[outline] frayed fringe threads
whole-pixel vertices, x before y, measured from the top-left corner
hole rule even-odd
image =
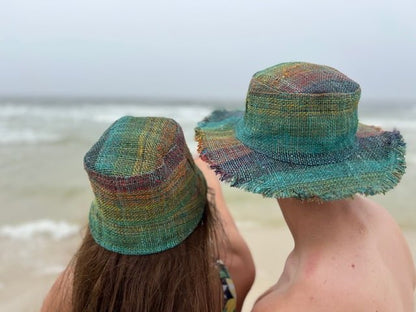
[[[204,147],[205,135],[198,127],[195,131],[195,138],[198,144],[198,151],[200,158],[209,164],[222,181],[229,183],[231,187],[239,188],[246,191],[263,195],[263,197],[274,198],[295,198],[303,200],[322,201],[326,201],[337,200],[347,198],[351,198],[358,193],[367,196],[373,195],[381,193],[384,194],[389,190],[396,186],[400,181],[406,169],[405,155],[406,149],[406,145],[399,131],[395,130],[391,132],[390,141],[391,149],[390,153],[394,155],[392,162],[393,171],[383,172],[384,178],[380,184],[371,186],[366,186],[358,187],[353,184],[348,187],[337,190],[332,189],[331,192],[327,192],[323,194],[318,195],[315,188],[311,188],[282,190],[277,189],[275,183],[262,182],[261,184],[255,181],[251,181],[243,180],[238,177],[224,171],[220,165],[215,164],[215,159],[210,158],[208,150]],[[203,123],[210,121],[207,117]],[[315,184],[321,182],[317,180]]]

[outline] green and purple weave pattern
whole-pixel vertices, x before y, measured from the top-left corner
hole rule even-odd
[[[183,136],[182,129],[175,121],[165,118],[148,117],[144,118],[125,116],[117,121],[107,129],[97,142],[87,153],[84,158],[84,166],[88,174],[95,197],[90,209],[89,224],[92,236],[97,243],[108,250],[123,254],[136,255],[156,253],[176,246],[192,233],[202,218],[206,201],[206,185],[204,177],[194,163]]]
[[[350,197],[357,193],[368,195],[384,192],[394,187],[399,181],[405,170],[405,163],[404,159],[405,145],[399,131],[387,132],[375,127],[359,124],[357,111],[361,90],[358,84],[335,69],[325,66],[307,63],[296,62],[279,64],[256,73],[251,80],[247,96],[245,112],[239,111],[216,111],[197,125],[196,132],[200,155],[221,175],[221,179],[228,181],[234,186],[269,197],[285,198],[292,197],[305,199],[318,197],[323,200],[332,200]]]

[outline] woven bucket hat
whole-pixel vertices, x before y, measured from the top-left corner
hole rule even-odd
[[[369,195],[383,193],[392,188],[399,182],[405,170],[405,144],[399,131],[384,131],[380,128],[359,123],[357,111],[361,90],[358,84],[334,68],[303,62],[281,63],[258,72],[252,77],[247,95],[245,111],[216,111],[199,123],[196,129],[196,138],[200,155],[220,175],[220,179],[230,182],[232,186],[240,188],[269,197],[332,200],[350,197],[358,193]]]
[[[89,225],[92,236],[99,245],[108,250],[126,255],[140,255],[156,253],[172,248],[187,238],[200,223],[205,209],[207,187],[203,175],[196,166],[186,144],[181,127],[172,119],[152,117],[137,117],[125,116],[113,123],[85,155],[84,166],[89,178],[95,198],[91,205],[89,215]]]

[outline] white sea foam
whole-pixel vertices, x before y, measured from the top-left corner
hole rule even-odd
[[[7,118],[19,116],[27,114],[30,107],[28,106],[16,106],[12,104],[7,104],[2,106],[0,115],[2,118],[9,117]]]
[[[120,106],[105,106],[103,107],[93,115],[91,116],[93,121],[98,122],[111,123],[121,117],[125,115],[140,116],[166,116],[173,108],[156,105],[154,106],[147,106],[125,105]]]
[[[51,143],[59,141],[62,138],[58,134],[48,133],[41,131],[36,132],[35,130],[29,129],[20,129],[18,130],[14,129],[10,129],[0,128],[0,144],[23,144],[21,143],[30,144],[40,143],[42,142]]]
[[[172,106],[166,105],[162,106],[158,105],[151,106],[121,105],[123,106],[107,107],[101,108],[96,114],[92,115],[92,121],[110,123],[125,115],[140,116],[147,116],[164,117],[173,118],[179,122],[191,121],[195,122],[209,114],[210,110],[205,108],[200,107],[178,106]]]
[[[140,116],[161,116],[173,118],[181,124],[188,139],[193,137],[193,129],[198,121],[209,115],[213,108],[206,104],[186,103],[182,104],[174,102],[170,103],[165,101],[151,103],[147,102],[126,102],[116,103],[103,102],[103,104],[84,102],[77,102],[71,103],[68,99],[68,103],[47,104],[31,103],[22,103],[16,104],[10,103],[1,105],[0,114],[0,144],[28,144],[60,142],[63,138],[80,136],[84,135],[83,128],[88,126],[87,131],[91,130],[91,123],[102,127],[125,115]],[[378,117],[371,115],[361,115],[360,122],[379,126],[386,130],[398,129],[402,131],[416,131],[416,123],[413,118],[415,112],[411,111],[401,119],[398,115],[390,116],[388,111]]]
[[[3,105],[0,111],[0,119],[6,120],[12,118],[21,118],[29,121],[34,119],[47,120],[55,120],[60,119],[85,121],[84,120],[103,122],[112,122],[124,115],[145,116],[160,116],[195,119],[199,115],[204,116],[209,113],[210,109],[205,109],[199,106],[195,106],[160,104],[156,103],[153,105],[126,104],[116,105],[93,105],[89,104],[81,105],[28,105],[15,105],[11,104]]]
[[[10,104],[1,105],[0,114],[0,144],[22,144],[53,143],[61,141],[65,137],[70,136],[76,132],[83,129],[84,126],[90,126],[94,123],[99,124],[109,124],[113,122],[124,115],[141,116],[161,116],[173,118],[181,124],[185,132],[193,133],[193,128],[197,122],[209,114],[211,109],[207,106],[183,105],[165,103],[143,104],[127,103],[111,105],[107,103],[102,105],[97,104],[51,105],[31,103],[18,105]]]
[[[59,106],[49,106],[32,104],[24,105],[20,105],[6,104],[8,105],[3,105],[0,114],[0,118],[24,118],[31,119],[35,118],[38,119],[63,118],[67,119],[75,117],[82,117],[82,111],[76,106],[72,106],[66,107],[58,105]]]
[[[20,240],[26,240],[31,239],[38,236],[45,236],[50,237],[55,240],[63,239],[71,236],[79,232],[80,228],[78,225],[72,224],[62,221],[56,221],[44,219],[17,225],[4,225],[0,227],[0,237],[2,237]]]

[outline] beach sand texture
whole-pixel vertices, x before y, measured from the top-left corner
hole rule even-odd
[[[284,225],[280,211],[274,200],[265,199],[251,194],[225,188],[226,198],[231,211],[235,217],[240,230],[247,242],[254,258],[256,266],[256,280],[244,303],[243,312],[249,312],[255,301],[259,296],[276,282],[282,271],[287,256],[293,247],[293,242],[288,228]],[[28,273],[27,269],[22,271],[17,255],[13,254],[13,244],[8,245],[9,263],[7,272],[0,271],[1,275],[6,274],[9,278],[6,285],[0,285],[0,311],[29,312],[39,311],[43,298],[56,278],[60,270],[66,265],[81,241],[81,230],[77,230],[77,232],[64,241],[58,240],[45,246],[40,242],[34,245],[32,250],[28,251],[31,255],[33,269]],[[404,234],[411,249],[414,259],[416,259],[416,231],[404,228]],[[36,268],[36,262],[46,258],[51,258],[48,268],[44,262]],[[261,220],[258,222],[248,221],[251,220]]]
[[[45,241],[43,237],[39,237],[35,240],[8,240],[7,244],[3,242],[1,260],[3,264],[0,269],[0,276],[2,276],[2,284],[0,284],[0,311],[8,311],[23,312],[38,311],[45,295],[60,271],[62,270],[80,244],[82,227],[71,229],[67,229],[68,235],[65,239],[56,238],[51,241]],[[249,312],[256,299],[260,295],[276,282],[282,271],[287,256],[294,246],[290,233],[283,220],[277,204],[273,199],[264,199],[260,196],[239,191],[228,187],[224,187],[226,199],[230,209],[236,220],[239,228],[250,248],[256,264],[256,280],[246,299],[243,310],[245,312]],[[411,229],[403,229],[415,260],[416,258],[416,231]],[[30,257],[28,265],[27,259],[28,255]],[[21,251],[16,255],[15,250]]]

